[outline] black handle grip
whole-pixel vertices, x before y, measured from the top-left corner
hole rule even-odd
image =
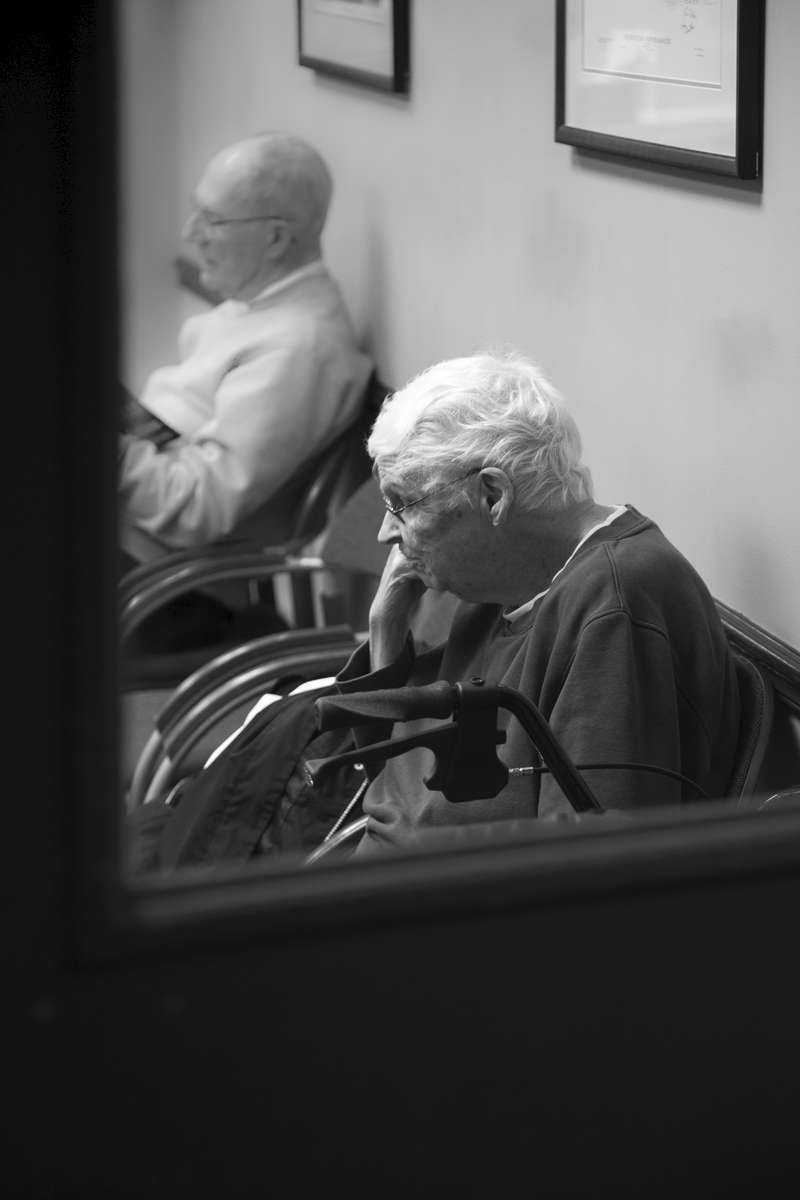
[[[458,700],[457,688],[443,680],[429,685],[362,692],[334,697],[320,697],[316,702],[320,730],[388,721],[408,721],[425,717],[442,719],[450,716]]]

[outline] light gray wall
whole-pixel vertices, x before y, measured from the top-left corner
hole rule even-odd
[[[176,176],[177,116],[178,93],[176,11],[172,0],[120,0],[117,6],[119,15],[120,113],[119,161],[121,246],[120,266],[125,318],[122,349],[121,376],[131,389],[138,392],[152,366],[173,360],[175,353],[175,285],[171,263],[176,251],[176,236],[185,206],[185,198],[179,196]]]
[[[123,0],[132,57],[127,84],[128,172],[140,180],[132,200],[145,208],[129,231],[137,287],[131,292],[126,367],[130,379],[140,380],[194,301],[176,295],[169,268],[187,195],[207,158],[226,142],[259,129],[287,127],[312,139],[329,159],[337,181],[325,252],[344,288],[354,319],[385,380],[396,385],[437,359],[500,343],[512,343],[539,360],[568,399],[579,422],[601,502],[631,502],[654,518],[704,575],[714,594],[795,645],[800,643],[800,565],[795,461],[798,447],[800,240],[796,234],[800,167],[795,123],[799,96],[800,8],[796,0],[769,0],[767,22],[764,175],[762,192],[588,156],[554,142],[554,3],[539,0],[412,0],[411,98],[401,99],[317,75],[297,64],[295,0]]]

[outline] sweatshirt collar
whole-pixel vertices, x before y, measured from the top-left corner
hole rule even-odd
[[[626,505],[617,505],[605,519],[591,527],[575,546],[565,561],[552,578],[549,585],[526,602],[512,610],[503,612],[502,616],[507,623],[512,624],[522,617],[531,612],[536,603],[548,593],[553,584],[572,561],[584,545],[600,531],[605,529],[630,511]]]

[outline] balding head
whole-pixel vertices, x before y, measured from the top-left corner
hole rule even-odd
[[[201,261],[202,279],[207,286],[229,298],[250,299],[285,275],[321,257],[321,234],[326,220],[332,192],[332,179],[326,163],[315,149],[298,136],[282,133],[268,133],[239,140],[212,157],[198,182],[193,199],[193,212],[184,228],[184,237],[195,246]]]
[[[327,166],[321,156],[309,143],[294,135],[283,133],[267,133],[242,140],[226,148],[213,158],[207,168],[207,176],[213,176],[226,185],[232,201],[257,210],[282,216],[291,223],[296,237],[301,241],[318,240],[324,227],[332,193],[332,179]]]

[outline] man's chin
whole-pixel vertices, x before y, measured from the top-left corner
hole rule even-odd
[[[412,574],[417,577],[427,590],[441,591],[446,590],[441,581],[430,572],[424,564],[414,560],[408,560],[407,564]]]
[[[199,279],[203,286],[209,290],[217,293],[221,295],[225,294],[223,283],[214,268],[201,265],[199,269]]]

